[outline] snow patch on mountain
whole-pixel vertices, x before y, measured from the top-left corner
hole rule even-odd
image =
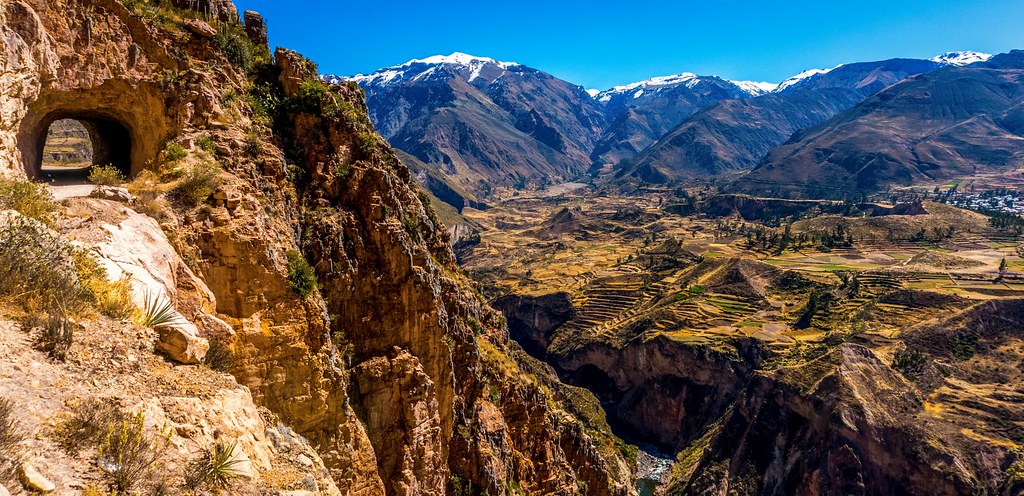
[[[437,55],[421,59],[414,59],[402,65],[403,67],[412,65],[418,63],[430,65],[441,65],[446,64],[459,65],[473,67],[484,64],[493,64],[505,69],[521,64],[513,62],[503,62],[487,57],[479,57],[459,52],[455,52],[450,55]]]
[[[691,88],[700,82],[700,76],[692,73],[683,73],[675,75],[657,77],[624,85],[620,85],[599,93],[597,97],[598,101],[605,102],[610,101],[614,96],[634,92],[634,90],[641,90],[634,93],[634,98],[638,98],[644,94],[644,90],[655,90],[666,87],[673,87],[681,85],[685,85]]]
[[[409,80],[420,80],[435,72],[436,68],[443,66],[454,66],[468,69],[470,73],[467,81],[471,82],[480,77],[481,72],[487,65],[493,65],[505,70],[522,65],[515,62],[499,61],[491,58],[475,56],[459,52],[448,55],[437,55],[419,59],[414,59],[399,65],[380,69],[370,74],[359,74],[347,77],[330,75],[322,77],[328,82],[335,83],[347,81],[353,81],[365,87],[385,86],[398,81]]]
[[[593,98],[596,98],[601,92],[601,90],[593,89],[586,89],[585,92]]]
[[[816,76],[826,74],[829,72],[842,66],[841,64],[829,69],[811,69],[804,71],[789,78],[784,81],[777,86],[774,92],[780,92],[805,80]]]
[[[779,85],[774,83],[747,81],[738,81],[730,80],[729,82],[735,85],[748,94],[752,96],[760,96],[775,91]]]
[[[934,57],[928,60],[945,65],[962,66],[989,60],[994,55],[973,51],[953,51]]]

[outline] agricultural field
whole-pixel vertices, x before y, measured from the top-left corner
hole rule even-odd
[[[463,215],[482,226],[479,242],[459,247],[460,260],[490,298],[512,294],[534,296],[562,292],[570,296],[575,315],[561,327],[553,346],[573,346],[592,339],[620,344],[640,336],[664,335],[687,343],[711,343],[738,338],[758,339],[787,357],[796,348],[841,340],[869,342],[883,347],[904,329],[960,310],[982,300],[1024,296],[1024,249],[1019,238],[990,227],[984,215],[944,204],[925,202],[910,215],[871,216],[866,210],[847,215],[808,210],[783,219],[746,220],[738,213],[712,216],[701,212],[702,201],[687,193],[681,203],[695,207],[681,210],[679,194],[668,191],[636,197],[584,193],[556,198],[524,195],[506,201],[486,211],[465,210]]]

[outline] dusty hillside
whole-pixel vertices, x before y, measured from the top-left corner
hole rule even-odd
[[[233,5],[223,0],[203,6],[204,14],[143,1],[17,1],[6,3],[2,21],[8,31],[3,61],[0,136],[1,166],[8,176],[34,176],[38,170],[37,145],[54,117],[81,118],[97,122],[106,145],[130,145],[123,159],[132,176],[130,206],[154,219],[149,237],[166,237],[184,263],[171,279],[204,289],[202,298],[175,298],[175,305],[197,335],[168,347],[184,362],[200,358],[212,341],[232,354],[231,376],[251,391],[252,401],[309,441],[339,492],[360,494],[529,493],[558,494],[630,494],[633,490],[628,450],[617,445],[590,393],[560,385],[548,370],[529,361],[508,341],[503,319],[483,303],[455,268],[444,230],[413,186],[411,175],[369,124],[362,92],[355,86],[327,86],[318,80],[315,64],[290,51],[269,52],[262,18],[250,12],[241,26]],[[127,236],[107,242],[133,258],[149,247]],[[62,457],[40,448],[41,467],[60,467]],[[74,341],[70,354],[91,352],[89,339]],[[202,377],[172,365],[162,365],[188,381]],[[65,493],[83,490],[55,475]],[[135,346],[151,360],[152,349],[145,339]],[[184,401],[197,395],[176,391],[168,393]]]

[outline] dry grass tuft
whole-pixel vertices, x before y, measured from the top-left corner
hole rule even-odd
[[[77,453],[84,448],[91,446],[95,446],[106,432],[109,426],[115,423],[121,416],[119,409],[110,401],[94,398],[86,398],[68,403],[69,411],[58,418],[52,432],[52,437],[55,442],[71,454]]]
[[[8,398],[0,397],[0,481],[11,481],[15,474],[15,470],[23,454],[21,445],[25,440],[27,435],[17,418],[16,407],[13,401]]]

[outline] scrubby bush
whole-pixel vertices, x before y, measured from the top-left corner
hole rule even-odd
[[[234,367],[234,355],[230,347],[226,344],[216,339],[210,339],[210,346],[203,360],[204,364],[211,369],[220,372],[230,372]]]
[[[144,414],[140,412],[128,416],[116,422],[109,424],[97,448],[99,466],[104,471],[109,482],[119,491],[130,492],[137,484],[151,479],[165,450],[170,443],[166,436],[153,436],[146,432]]]
[[[210,153],[215,153],[216,148],[213,139],[209,136],[203,136],[195,139],[195,144],[201,149],[206,151]]]
[[[192,164],[184,170],[181,178],[172,191],[175,197],[187,206],[194,207],[206,200],[222,182],[220,176],[221,168],[220,164],[212,160],[201,160]]]
[[[52,196],[43,184],[20,180],[0,178],[0,210],[14,210],[27,217],[37,220],[49,225],[57,208]]]
[[[358,148],[364,157],[371,157],[376,149],[377,149],[378,143],[376,136],[370,132],[362,132],[357,137],[357,144]]]
[[[50,357],[59,360],[64,360],[72,345],[74,324],[66,316],[54,314],[48,317],[45,321],[42,327],[42,331],[38,336],[36,340],[36,347],[42,351],[48,353]]]
[[[911,348],[901,348],[895,352],[891,367],[909,378],[914,378],[918,376],[922,373],[927,362],[927,356],[919,350]]]
[[[166,161],[173,162],[178,161],[184,159],[189,153],[180,145],[176,143],[172,143],[167,146],[164,153]]]
[[[247,88],[245,95],[245,101],[250,110],[254,120],[265,125],[269,125],[276,117],[281,104],[281,98],[276,87],[266,83],[256,85],[252,85]]]
[[[17,417],[17,412],[14,402],[7,398],[0,396],[0,480],[6,480],[11,479],[18,462],[22,454],[21,444],[27,437]]]
[[[121,421],[122,415],[111,401],[94,398],[80,399],[68,403],[69,411],[60,415],[55,423],[52,433],[53,440],[70,454],[76,454],[85,447],[98,444],[102,436],[106,434],[109,426]]]
[[[258,66],[269,61],[269,54],[266,48],[254,44],[244,32],[236,26],[222,24],[214,41],[230,62],[250,74]]]
[[[0,279],[0,298],[7,298],[20,305],[28,317],[24,323],[30,328],[42,323],[43,330],[38,344],[56,358],[62,358],[70,344],[72,324],[67,320],[72,316],[80,314],[87,306],[86,292],[79,282],[72,257],[73,249],[71,245],[37,221],[19,216],[1,216],[0,221]]]
[[[15,406],[13,402],[8,398],[0,397],[0,454],[5,456],[15,450],[19,444],[23,441],[25,436],[16,417]]]
[[[138,310],[131,296],[132,287],[128,276],[112,282],[107,280],[97,281],[86,286],[92,295],[95,308],[102,314],[120,321],[127,321],[137,314]]]
[[[316,276],[313,268],[299,252],[295,250],[290,250],[286,252],[288,264],[288,278],[294,291],[304,299],[317,289],[318,286]]]
[[[323,103],[326,99],[328,94],[329,88],[326,82],[317,77],[311,77],[304,80],[300,83],[298,94],[299,99],[310,104],[319,105]]]
[[[243,462],[242,458],[236,456],[237,443],[226,444],[218,443],[201,456],[189,463],[185,481],[186,487],[190,489],[206,488],[215,492],[219,489],[228,487],[232,479],[244,475],[239,466]]]
[[[339,166],[335,172],[335,177],[340,181],[345,181],[349,177],[350,177],[353,170],[352,166],[348,164],[344,164]]]
[[[951,342],[951,351],[953,356],[958,360],[967,360],[973,357],[977,350],[979,335],[971,332],[965,332],[952,337]]]
[[[132,289],[130,280],[127,276],[112,282],[108,278],[107,272],[99,263],[91,252],[77,248],[72,255],[78,278],[90,302],[97,311],[109,317],[119,320],[127,320],[136,314],[137,310],[131,296]]]
[[[243,147],[244,151],[253,158],[259,157],[263,153],[263,148],[259,136],[254,133],[249,133],[246,137]]]
[[[91,168],[88,177],[89,182],[97,185],[106,186],[117,186],[123,184],[126,180],[124,174],[115,166],[109,164],[95,166]]]
[[[402,218],[403,226],[406,232],[414,239],[418,237],[418,232],[420,221],[417,215],[413,213],[411,213]]]

